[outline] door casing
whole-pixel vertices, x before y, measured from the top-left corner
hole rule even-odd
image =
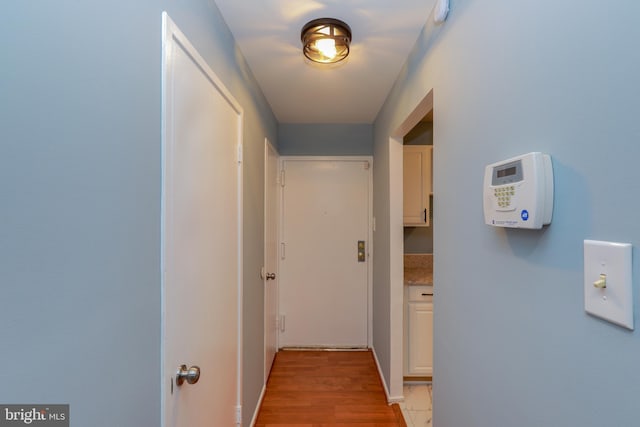
[[[278,311],[278,284],[279,278],[278,251],[280,190],[279,181],[279,157],[277,149],[265,138],[265,161],[264,228],[264,265],[263,269],[264,297],[264,309],[265,351],[264,358],[265,364],[264,379],[266,384],[273,361],[273,357],[278,348],[278,327],[277,323]],[[267,281],[266,274],[275,273],[275,279]],[[275,169],[271,170],[271,163],[275,159]]]

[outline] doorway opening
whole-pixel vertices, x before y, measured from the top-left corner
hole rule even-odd
[[[411,139],[412,133],[423,134],[425,129],[420,133],[420,128],[427,128],[431,138],[433,134],[434,98],[431,89],[389,138],[390,198],[390,261],[391,283],[390,297],[391,311],[391,361],[390,384],[390,401],[396,396],[402,401],[406,359],[412,354],[405,347],[406,340],[405,334],[410,333],[410,329],[404,327],[409,315],[409,298],[424,298],[426,301],[415,301],[413,305],[417,310],[412,318],[420,324],[432,323],[433,315],[433,296],[426,291],[407,288],[405,284],[405,231],[404,208],[404,155],[405,139]],[[429,239],[431,242],[431,251],[433,254],[433,239],[427,237],[432,231],[431,205],[433,201],[432,196],[428,194],[422,214],[423,221],[429,224],[429,230],[420,231],[416,234],[421,242],[420,251],[428,251]],[[423,366],[413,366],[422,369],[421,373],[414,370],[413,376],[424,379],[432,375],[433,367]],[[418,355],[422,352],[430,350],[429,345],[423,341],[416,346]],[[408,233],[412,238],[415,231]]]

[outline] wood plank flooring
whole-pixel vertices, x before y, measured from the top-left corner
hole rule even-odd
[[[406,427],[398,404],[388,406],[371,351],[280,351],[277,355],[267,384],[266,391],[255,425],[257,427],[385,427]]]

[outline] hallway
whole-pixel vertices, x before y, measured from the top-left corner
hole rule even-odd
[[[358,427],[406,427],[398,404],[388,406],[371,351],[284,351],[277,354],[268,382],[265,395],[255,426],[262,427],[293,425],[311,427],[337,426]]]

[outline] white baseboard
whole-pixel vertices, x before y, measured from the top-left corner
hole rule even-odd
[[[257,420],[258,415],[261,408],[261,407],[266,390],[266,384],[264,384],[261,392],[253,415],[251,420],[250,427],[254,427]]]
[[[399,403],[404,401],[404,395],[396,396],[390,396],[389,390],[384,376],[382,372],[376,352],[374,347],[371,348],[378,372],[380,380],[381,380],[385,394],[388,404]]]

